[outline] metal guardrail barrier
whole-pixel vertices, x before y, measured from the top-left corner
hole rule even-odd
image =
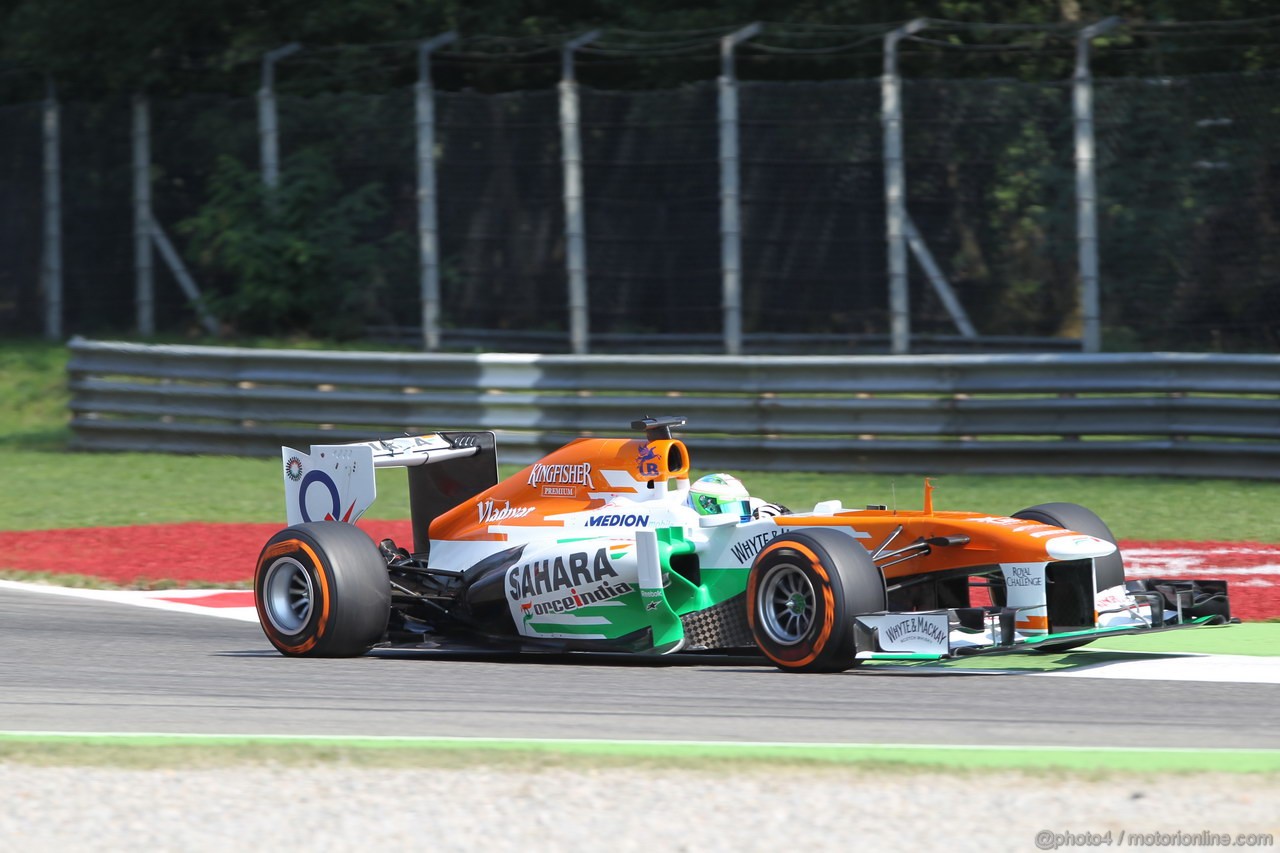
[[[1189,353],[889,356],[607,356],[334,352],[129,344],[75,339],[68,367],[75,448],[90,450],[157,450],[187,453],[271,454],[282,444],[353,440],[442,429],[483,429],[498,432],[502,462],[526,463],[580,434],[618,432],[637,416],[673,413],[689,417],[683,435],[692,442],[697,467],[775,470],[998,473],[1155,474],[1272,478],[1280,469],[1280,356],[1216,355]]]

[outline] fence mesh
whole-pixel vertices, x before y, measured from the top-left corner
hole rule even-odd
[[[229,157],[256,169],[257,157],[256,111],[252,101],[218,96],[192,96],[181,99],[155,99],[150,102],[153,216],[156,223],[172,241],[204,294],[215,296],[227,289],[232,283],[212,273],[186,234],[185,222],[199,213],[215,194],[214,175],[220,158]],[[168,268],[158,256],[154,257],[156,318],[157,328],[179,333],[194,326],[196,314]],[[132,266],[118,286],[123,294],[132,293]]]
[[[740,99],[743,208],[744,331],[760,334],[883,335],[888,327],[884,189],[880,126],[880,82],[861,80],[830,83],[755,83],[743,85]]]
[[[523,92],[497,95],[442,93],[436,98],[440,242],[442,310],[445,328],[477,328],[504,332],[565,330],[567,305],[558,104],[556,92]]]
[[[113,101],[100,104],[72,103],[61,108],[61,157],[63,285],[63,327],[68,334],[132,328],[136,314],[133,296],[134,258],[132,195],[131,115],[128,101]],[[39,170],[38,163],[32,163],[33,172]],[[27,328],[39,328],[37,320]]]
[[[1167,79],[1095,79],[1103,341],[1109,349],[1274,350],[1280,332],[1280,75],[1236,73]],[[981,335],[1050,338],[1080,335],[1071,82],[907,78],[902,87],[907,208]],[[883,165],[879,79],[816,83],[751,82],[739,84],[744,328],[748,334],[885,340],[888,328]],[[581,90],[583,173],[592,334],[720,337],[721,301],[718,125],[714,82],[660,91]],[[486,329],[495,349],[529,331],[546,333],[549,348],[566,347],[567,299],[558,94],[544,89],[493,95],[468,91],[435,93],[442,302],[445,331]],[[360,326],[414,328],[419,315],[414,93],[404,87],[382,94],[294,94],[279,97],[282,181],[319,180],[310,251],[338,243],[350,250],[346,261],[313,260],[296,279],[296,299],[314,295]],[[62,169],[66,332],[98,334],[132,329],[134,282],[129,102],[62,105]],[[154,214],[207,294],[226,297],[242,273],[215,262],[193,223],[227,200],[220,160],[230,158],[251,176],[258,168],[257,106],[252,98],[193,97],[151,101]],[[30,332],[43,327],[40,269],[41,189],[40,104],[0,107],[0,215],[0,332]],[[954,324],[914,260],[909,263],[913,332],[954,335]],[[164,333],[194,328],[195,315],[157,255],[157,322]],[[322,226],[335,218],[347,224],[340,233]]]
[[[31,333],[43,328],[43,295],[39,286],[42,257],[43,203],[41,175],[42,140],[41,131],[41,109],[39,104],[21,104],[0,107],[0,260],[0,331]]]
[[[903,86],[904,163],[908,211],[979,333],[989,335],[1078,337],[1074,154],[1070,85],[1012,81],[954,80],[906,80]],[[911,269],[913,327],[923,332],[956,334],[956,328],[913,259]]]
[[[1280,346],[1280,74],[1260,73],[1248,75],[1215,75],[1186,79],[1115,79],[1098,81],[1097,96],[1102,304],[1113,347],[1274,351]]]
[[[607,333],[648,333],[719,334],[720,321],[719,174],[715,84],[704,83],[670,92],[610,92],[588,89],[581,91],[583,171],[592,328]]]

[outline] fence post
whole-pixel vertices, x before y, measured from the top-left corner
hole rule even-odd
[[[565,211],[566,246],[571,350],[575,354],[586,354],[589,350],[589,308],[587,282],[582,167],[581,158],[579,101],[572,54],[579,48],[600,37],[602,30],[593,30],[566,42],[562,49],[562,77],[559,87],[560,122],[562,141],[563,195]]]
[[[135,307],[137,333],[142,336],[152,336],[155,331],[154,306],[154,277],[152,243],[149,124],[149,106],[146,97],[136,93],[132,100],[132,129],[135,279]]]
[[[742,351],[741,223],[737,85],[734,55],[736,45],[759,34],[763,25],[755,22],[721,38],[722,73],[718,79],[718,103],[721,220],[723,334],[726,354],[739,355]]]
[[[60,150],[60,110],[53,81],[47,77],[42,119],[43,153],[43,228],[42,281],[45,305],[45,337],[51,340],[61,340],[63,333],[63,287],[61,235]]]
[[[910,325],[906,235],[905,179],[903,166],[901,80],[898,71],[898,44],[901,39],[924,29],[928,23],[925,18],[917,18],[884,36],[884,71],[882,79],[882,112],[886,205],[886,222],[889,262],[889,293],[891,348],[896,355],[910,352]]]
[[[423,350],[430,351],[440,350],[440,313],[439,260],[435,163],[434,106],[430,64],[431,51],[456,41],[457,32],[451,31],[421,42],[418,51],[419,78],[415,88],[415,99],[418,185],[417,189],[420,262],[420,294]]]
[[[270,189],[277,188],[279,180],[277,109],[274,94],[274,67],[275,63],[300,50],[301,44],[294,42],[267,52],[262,57],[261,87],[257,96],[258,102],[261,168],[263,183]]]
[[[1093,89],[1089,58],[1090,42],[1095,38],[1111,30],[1120,23],[1120,18],[1112,16],[1084,28],[1078,33],[1075,71],[1073,79],[1073,101],[1077,207],[1078,253],[1080,272],[1080,296],[1082,320],[1082,347],[1084,352],[1098,352],[1101,348],[1099,279],[1098,267],[1095,165],[1095,146],[1093,120]]]

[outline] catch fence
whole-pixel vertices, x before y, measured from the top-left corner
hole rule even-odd
[[[1280,337],[1280,75],[1273,71],[1187,76],[1033,80],[911,77],[910,50],[930,43],[918,32],[902,39],[904,71],[875,78],[818,81],[706,80],[655,91],[605,90],[573,82],[552,90],[493,93],[430,90],[432,143],[424,158],[421,87],[368,92],[289,89],[291,58],[275,69],[280,199],[269,217],[260,204],[261,99],[227,95],[1,106],[0,331],[16,332],[181,334],[213,327],[209,313],[231,331],[367,336],[440,348],[508,351],[897,352],[1104,349],[1275,351]],[[1086,166],[1096,173],[1097,303],[1091,306],[1085,281],[1081,181]],[[60,162],[61,236],[51,245],[45,176]],[[434,228],[423,214],[424,163],[433,180]],[[900,156],[885,143],[890,125],[901,129]],[[40,129],[57,131],[53,165]],[[193,301],[180,285],[184,277],[208,299]],[[576,130],[578,158],[566,155],[570,130]],[[575,258],[575,221],[581,212],[581,254]],[[893,79],[900,103],[884,95]]]

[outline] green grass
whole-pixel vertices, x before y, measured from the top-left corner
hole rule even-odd
[[[1076,778],[1138,777],[1174,772],[1280,773],[1280,750],[1260,750],[1085,748],[838,744],[732,744],[626,741],[396,738],[161,735],[71,735],[0,733],[0,761],[39,766],[110,766],[143,769],[239,766],[243,765],[298,766],[337,764],[350,767],[451,769],[484,766],[536,773],[558,768],[625,768],[663,772],[734,773],[894,772],[909,773],[939,770],[966,773],[997,769],[1019,771],[1039,776],[1049,770]]]
[[[1041,502],[1062,501],[1087,505],[1102,517],[1118,537],[1145,540],[1239,541],[1280,542],[1280,526],[1275,523],[1276,510],[1280,507],[1280,482],[1215,479],[1189,479],[1142,477],[955,475],[933,477],[935,510],[963,510],[1006,515]],[[924,477],[917,475],[826,475],[795,473],[759,473],[742,476],[751,492],[796,509],[812,505],[815,499],[840,497],[848,508],[880,503],[906,510],[922,508]],[[696,462],[696,442],[691,449]]]
[[[0,343],[0,450],[56,449],[64,446],[69,436],[65,367],[68,354],[66,348],[41,342],[20,341]]]
[[[59,453],[40,451],[14,455],[7,463],[7,476],[24,485],[21,491],[0,490],[0,529],[14,530],[203,521],[284,523],[284,506],[281,467],[278,459],[127,453]],[[385,471],[378,476],[379,497],[367,518],[407,518],[407,480],[403,471]]]
[[[280,466],[276,459],[125,453],[74,453],[43,451],[14,453],[4,466],[11,482],[23,484],[21,490],[0,489],[0,529],[14,530],[199,521],[250,522],[282,521],[284,512]],[[1034,477],[955,475],[935,479],[934,507],[1006,515],[1036,503],[1059,500],[1085,504],[1099,513],[1120,538],[1280,542],[1280,526],[1275,525],[1275,508],[1280,506],[1280,482],[1102,477]],[[811,507],[817,499],[840,498],[849,508],[880,502],[906,510],[922,506],[921,476],[756,472],[741,475],[752,492],[795,509]],[[366,517],[388,519],[408,518],[407,478],[400,470],[378,472],[379,498]]]
[[[1270,622],[1208,627],[1186,630],[1178,630],[1142,635],[1133,635],[1104,638],[1093,643],[1087,648],[1094,649],[1147,653],[1186,653],[1274,657],[1280,655],[1280,625],[1272,619]]]
[[[0,497],[0,531],[192,521],[267,522],[283,520],[282,484],[278,460],[134,453],[72,453],[65,450],[67,438],[66,348],[32,340],[0,343],[0,451],[8,454]],[[1280,481],[1164,478],[948,475],[936,478],[935,507],[1005,515],[1034,504],[1050,501],[1076,502],[1094,509],[1120,538],[1280,542],[1280,527],[1273,520],[1280,503]],[[742,474],[752,493],[800,510],[819,500],[839,498],[849,507],[878,504],[918,510],[922,503],[922,476],[780,472]],[[379,497],[367,517],[387,519],[407,518],[407,486],[403,471],[385,471],[378,476]],[[695,466],[698,441],[690,440]]]

